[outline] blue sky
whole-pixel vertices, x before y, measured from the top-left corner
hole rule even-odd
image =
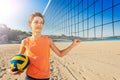
[[[28,19],[31,13],[37,11],[38,11],[42,13],[46,6],[48,2],[48,0],[0,0],[0,24],[5,24],[9,27],[13,29],[19,29],[25,31],[31,31],[28,25]],[[55,17],[54,16],[58,10],[59,10],[63,7],[66,6],[68,1],[71,1],[69,0],[62,0],[60,1],[65,3],[61,5],[62,4],[58,1],[60,0],[51,0],[53,4],[53,5],[51,6],[55,8],[51,9],[48,8],[48,11],[49,10],[45,16],[46,16],[45,20],[46,19],[48,15],[48,20],[47,20],[45,21],[46,23],[44,24],[48,24],[47,26],[45,26],[44,31],[45,34],[50,34],[47,32],[51,31],[53,33],[54,27],[55,29],[54,25],[53,25],[49,25],[48,23],[49,20],[49,22],[50,24],[52,23],[56,24],[61,21],[59,21],[55,23],[53,22],[58,19],[54,19],[60,16],[59,15]],[[120,0],[114,0],[114,5],[119,4],[119,5],[115,6],[114,9],[114,21],[120,20],[120,4]],[[112,9],[109,9],[103,12],[103,24],[106,23],[108,23],[112,21]],[[113,34],[112,31],[112,25],[110,24],[104,26],[104,31],[103,29],[104,36],[111,36]],[[112,0],[103,0],[103,11],[104,10],[112,6]],[[120,35],[120,21],[115,23],[114,22],[115,30],[115,35]],[[101,10],[101,2],[102,0],[97,0],[96,4],[95,7],[96,6],[95,10],[95,14],[100,12]],[[95,21],[95,25],[101,25],[102,23],[101,17],[102,13],[95,15],[96,20]],[[93,4],[89,9],[89,17],[93,15],[94,13],[94,8]],[[94,17],[93,17],[89,19],[89,27],[93,27],[94,25]],[[101,36],[101,27],[97,27],[96,30],[96,34],[97,36]],[[87,0],[83,0],[83,8],[86,8],[87,6]],[[89,32],[90,37],[91,36],[94,36],[94,29],[91,29]],[[86,9],[83,13],[84,13],[84,19],[87,18],[87,11]],[[87,29],[87,19],[84,23],[84,28]],[[91,5],[92,4],[94,0],[89,0],[89,5]],[[82,13],[80,15],[79,13],[80,20],[78,21],[82,21]],[[82,29],[82,23],[80,23],[79,29],[83,30]],[[55,32],[54,33],[56,34],[63,33],[59,31]],[[78,0],[75,0],[75,3],[77,6]],[[74,17],[74,10],[72,10],[72,14]],[[64,10],[60,11],[64,13],[61,14],[64,14],[65,12],[65,10],[63,11]],[[85,31],[85,36],[87,36],[87,31]],[[80,35],[81,37],[83,34],[83,32],[81,32]],[[74,7],[73,1],[72,1],[72,7]],[[74,25],[72,31],[74,31],[75,30]],[[57,27],[58,30],[61,27]],[[83,10],[81,9],[81,7],[79,11]],[[77,15],[76,19],[78,17]],[[56,5],[55,7],[53,6]],[[82,6],[81,4],[80,7]],[[78,6],[76,9],[77,10]],[[68,31],[69,29],[66,31]],[[82,0],[79,0],[80,1]]]
[[[67,22],[65,24],[67,23],[67,27],[65,31],[66,31],[65,34],[68,35],[75,35],[75,27],[78,27],[78,23],[79,25],[79,32],[80,30],[79,36],[81,36],[82,38],[83,34],[82,15],[82,5],[81,0],[60,0],[62,1],[56,0],[52,0],[51,4],[53,5],[53,8],[48,8],[48,12],[46,12],[46,22],[50,22],[45,24],[47,25],[45,27],[48,33],[50,32],[50,34],[63,34],[64,31],[63,30],[61,27],[61,26],[64,27],[61,22],[62,20],[64,24],[63,18],[64,19],[63,17],[59,17],[64,15],[65,18],[65,20],[67,15]],[[95,4],[95,26],[98,26],[99,24],[99,27],[96,27],[96,35],[97,37],[101,37],[102,29],[102,0],[83,0],[83,7],[84,23],[84,37],[87,37],[87,17],[88,19],[87,15],[87,11],[89,11],[89,28],[92,28],[90,29],[89,30],[89,37],[94,37],[94,7],[93,2],[96,1]],[[113,36],[113,32],[112,17],[112,0],[103,0],[103,24],[107,24],[106,23],[109,25],[104,25],[103,28],[103,37],[112,36]],[[113,14],[114,20],[113,19],[114,25],[114,32],[115,30],[114,36],[119,36],[120,34],[120,21],[117,20],[120,20],[120,0],[114,0],[114,10]],[[89,1],[89,7],[87,10],[87,1]],[[68,14],[64,14],[69,10],[69,17]],[[77,10],[79,6],[79,15],[78,14]],[[78,18],[78,15],[79,17],[79,21],[75,18]],[[68,5],[68,3],[72,4],[72,6],[70,5]],[[80,4],[78,7],[78,3],[80,3]],[[74,20],[74,19],[76,19],[75,23]],[[77,23],[77,26],[74,25]],[[74,4],[75,1],[75,6]],[[63,7],[65,6],[66,8]],[[59,12],[58,14],[56,13]],[[56,4],[57,2],[57,6]],[[75,14],[74,12],[75,10]],[[72,16],[72,20],[71,18]],[[72,30],[71,28],[72,26]],[[117,21],[119,22],[116,22]]]
[[[28,21],[29,15],[33,12],[38,11],[42,13],[48,1],[49,0],[0,0],[0,24],[5,24],[9,27],[13,29],[19,29],[25,31],[31,31],[29,27],[28,26]]]

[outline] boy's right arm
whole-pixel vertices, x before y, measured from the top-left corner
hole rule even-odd
[[[19,53],[22,54],[24,54],[26,49],[25,46],[25,40],[22,40],[20,47]]]
[[[22,40],[20,47],[19,53],[22,54],[24,54],[26,49],[25,48],[25,40]],[[20,74],[25,71],[22,70],[20,71],[14,71],[14,68],[9,68],[8,71],[9,73],[15,75]]]

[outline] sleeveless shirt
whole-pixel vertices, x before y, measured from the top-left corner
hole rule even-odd
[[[30,37],[26,38],[25,41],[25,45],[27,56],[28,56],[30,61],[30,65],[29,65],[27,70],[26,73],[27,75],[32,77],[35,78],[49,78],[50,76],[50,65],[49,61],[50,55],[50,43],[48,37],[49,36],[43,36],[37,39],[34,39]]]

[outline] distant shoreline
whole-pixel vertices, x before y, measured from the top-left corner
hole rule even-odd
[[[97,42],[102,41],[120,41],[120,38],[115,38],[117,37],[113,38],[105,38],[99,39],[101,38],[89,39],[90,40],[84,39],[79,39],[83,42],[90,42],[99,41]],[[72,39],[53,39],[53,42],[72,42],[74,40]],[[14,43],[8,43],[10,42],[4,43],[0,43],[0,45],[5,44],[21,44],[16,41],[16,43],[14,40]]]
[[[94,41],[114,41],[118,40],[119,42],[120,38],[103,38],[101,39],[89,39],[91,40],[79,39],[84,42],[88,42],[91,41],[89,42]],[[72,40],[59,39],[54,39],[56,40],[53,39],[54,42],[72,42]]]

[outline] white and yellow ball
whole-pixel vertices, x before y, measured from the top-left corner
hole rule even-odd
[[[14,71],[23,70],[25,70],[28,66],[30,62],[28,57],[22,54],[16,54],[15,57],[14,55],[10,61],[10,67],[15,69],[14,70]]]

